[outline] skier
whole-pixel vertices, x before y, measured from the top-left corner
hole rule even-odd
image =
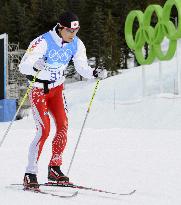
[[[56,182],[69,182],[69,178],[63,174],[60,168],[62,164],[62,156],[67,140],[68,121],[64,105],[64,98],[62,97],[64,77],[63,72],[72,58],[76,71],[82,76],[88,79],[97,78],[106,78],[107,74],[106,70],[96,69],[92,69],[87,62],[86,50],[84,44],[76,35],[80,28],[79,24],[79,20],[76,14],[68,11],[63,13],[59,18],[59,22],[53,29],[48,32],[43,34],[32,41],[29,46],[19,65],[19,69],[22,74],[25,74],[28,80],[32,81],[35,75],[37,77],[29,96],[33,115],[36,125],[37,132],[34,139],[29,147],[28,162],[25,173],[23,185],[25,189],[38,189],[39,185],[37,180],[38,166],[38,162],[44,144],[49,135],[50,129],[50,122],[49,113],[51,114],[55,122],[56,128],[56,133],[52,143],[52,155],[48,167],[48,180]]]

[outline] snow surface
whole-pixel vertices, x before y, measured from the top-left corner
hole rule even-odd
[[[101,81],[85,125],[72,168],[69,176],[72,181],[78,184],[102,189],[113,192],[126,192],[135,189],[137,190],[135,194],[131,196],[123,196],[119,197],[86,191],[80,191],[77,197],[69,199],[62,199],[54,197],[10,189],[9,187],[11,183],[22,183],[27,160],[28,148],[35,134],[35,128],[33,119],[31,114],[27,117],[14,123],[4,143],[0,149],[0,205],[7,205],[13,204],[18,205],[37,205],[41,204],[46,205],[55,204],[78,205],[118,205],[122,204],[127,205],[176,205],[181,203],[180,187],[181,181],[181,97],[173,94],[176,90],[175,85],[177,83],[176,68],[176,62],[174,58],[172,61],[163,63],[163,83],[164,93],[160,94],[159,90],[158,63],[146,67],[146,96],[142,98],[141,68],[134,68],[124,72],[121,74]],[[64,161],[62,169],[66,173],[78,138],[91,96],[96,82],[92,80],[68,84],[65,87],[65,93],[69,110],[69,122],[68,143],[63,157]],[[51,119],[52,129],[50,136],[45,144],[39,163],[38,179],[41,184],[47,180],[47,167],[51,154],[51,142],[55,130],[53,121]],[[0,139],[1,139],[10,122],[6,123],[0,123]],[[64,190],[57,188],[52,188],[54,193],[64,193]],[[51,190],[51,188],[45,188],[41,188]]]

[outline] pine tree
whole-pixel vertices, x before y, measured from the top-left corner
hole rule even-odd
[[[95,9],[94,14],[92,18],[92,21],[90,25],[91,29],[91,34],[89,37],[89,48],[88,46],[89,52],[92,56],[93,57],[95,57],[95,67],[101,66],[101,60],[103,56],[103,46],[104,28],[105,30],[104,24],[105,20],[104,18],[104,14],[102,8],[97,5]]]
[[[118,34],[118,20],[117,18],[112,16],[111,9],[108,9],[108,14],[105,25],[106,25],[104,39],[103,38],[104,44],[104,53],[103,57],[106,69],[110,71],[112,75],[116,73],[119,68],[120,70],[120,42]]]
[[[48,31],[54,27],[58,21],[60,15],[66,8],[66,0],[60,0],[62,1],[56,0],[51,0],[51,4],[49,0],[31,0],[30,17],[30,23],[31,31],[30,29],[32,39]]]
[[[92,29],[92,21],[94,14],[94,10],[96,6],[96,0],[85,0],[84,3],[83,8],[81,14],[80,22],[81,24],[80,35],[87,49],[87,53],[88,57],[93,57],[91,52],[90,51],[91,46],[92,42],[91,43]]]
[[[10,1],[6,2],[1,11],[2,12],[0,18],[2,23],[1,26],[1,31],[4,32],[8,33],[10,42],[14,42],[16,43],[20,41],[23,41],[22,32],[24,30],[25,20],[26,20],[23,8],[19,1],[8,0]]]

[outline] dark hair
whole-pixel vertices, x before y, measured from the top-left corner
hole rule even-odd
[[[71,22],[77,21],[77,24],[73,25],[79,27],[79,19],[77,15],[69,11],[66,12],[62,13],[59,18],[59,22],[62,26],[70,28],[72,28],[72,26]]]

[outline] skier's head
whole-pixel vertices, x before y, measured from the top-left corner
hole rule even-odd
[[[62,27],[66,27],[71,29],[75,29],[79,28],[79,20],[76,14],[73,13],[69,11],[62,13],[60,17],[59,18],[59,23]]]
[[[60,17],[59,16],[58,28],[57,28],[59,32],[59,33],[62,37],[65,40],[63,41],[71,42],[78,31],[80,27],[79,24],[79,20],[76,14],[73,13],[69,11],[62,13]]]

